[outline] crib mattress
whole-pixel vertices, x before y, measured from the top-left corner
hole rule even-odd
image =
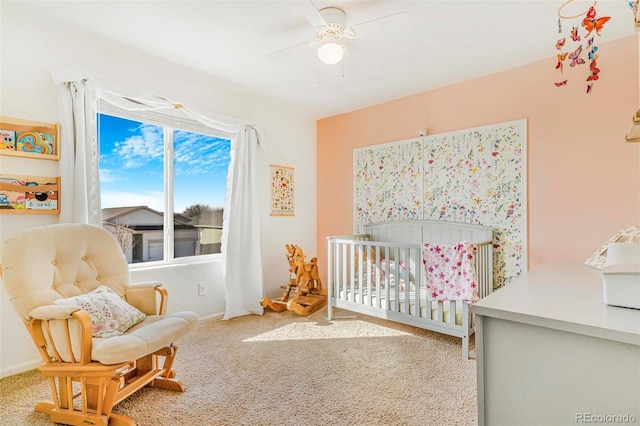
[[[339,299],[382,309],[389,307],[395,308],[397,302],[399,305],[399,312],[406,312],[406,296],[404,291],[399,292],[398,303],[396,300],[395,290],[390,290],[390,296],[387,303],[386,295],[382,294],[380,296],[374,291],[370,295],[366,291],[350,290],[341,290],[339,293]],[[420,299],[420,317],[427,317],[433,320],[437,320],[438,316],[438,302],[433,302],[426,299],[426,292],[422,292]],[[462,302],[456,300],[455,307],[455,325],[462,325]],[[447,302],[443,302],[443,322],[448,323],[450,320],[450,308],[451,304]],[[409,314],[414,314],[416,309],[415,298],[415,293],[409,292]]]

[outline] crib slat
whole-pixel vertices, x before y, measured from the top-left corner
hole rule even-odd
[[[400,312],[401,308],[400,303],[400,296],[399,287],[398,283],[399,277],[395,280],[394,285],[394,296],[393,300],[394,306],[394,311],[399,312]],[[400,248],[396,246],[394,250],[394,254],[393,258],[397,260],[400,256]]]
[[[367,291],[368,297],[368,306],[375,307],[377,304],[375,295],[376,289],[379,285],[381,271],[379,266],[380,258],[380,243],[375,242],[371,242],[373,245],[370,246],[371,258],[371,267],[370,272],[373,271],[370,278],[371,284]]]
[[[333,251],[333,242],[331,238],[327,238],[327,257],[328,261],[327,268],[327,296],[328,300],[327,309],[327,317],[328,321],[331,321],[333,312],[332,294],[333,292],[333,266],[336,262],[332,259]]]
[[[414,277],[415,281],[414,288],[414,299],[415,297],[414,306],[414,316],[419,317],[421,316],[422,309],[421,286],[421,272],[422,268],[421,255],[421,249],[420,248],[416,249],[413,249],[413,256],[411,260],[411,264],[415,265],[414,272]],[[405,269],[409,269],[408,265]]]
[[[375,287],[372,291],[371,296],[374,299],[371,304],[373,307],[380,308],[380,289],[382,282],[383,277],[382,275],[381,268],[377,266],[376,270],[375,281]],[[384,247],[378,244],[375,251],[376,255],[376,261],[378,265],[384,256]]]
[[[453,301],[449,301],[449,324],[454,325],[456,325],[455,318],[456,320],[456,302],[454,299]]]
[[[359,287],[358,292],[361,297],[361,303],[365,304],[366,299],[365,294],[367,284],[370,279],[370,264],[369,247],[367,246],[363,247],[361,244],[360,257],[364,269],[362,269],[363,273],[360,275],[364,277],[359,282]]]
[[[391,281],[390,280],[390,275],[392,274],[385,274],[385,297],[384,301],[383,306],[385,310],[390,310],[391,308],[391,302],[390,285]],[[386,258],[389,262],[393,255],[392,252],[391,247],[386,247],[386,253],[387,255]]]
[[[343,279],[342,287],[344,291],[345,297],[347,300],[352,296],[353,286],[354,284],[349,277],[352,274],[356,272],[354,272],[355,264],[354,266],[353,252],[354,248],[351,246],[345,246],[343,256],[348,265],[344,272]]]
[[[404,282],[404,305],[405,307],[404,312],[409,316],[411,309],[411,301],[410,299],[411,293],[409,290],[410,283],[409,278],[410,252],[410,248],[405,248],[402,255],[402,258],[395,262],[396,275],[397,275],[396,285],[400,290],[402,289],[400,276]],[[405,266],[404,271],[400,272],[400,267],[404,261]]]
[[[485,251],[483,246],[479,245],[475,260],[476,262],[476,267],[478,282],[479,297],[483,298],[486,293],[486,272],[484,267],[485,263]]]
[[[356,278],[357,278],[353,272],[355,269],[356,271],[358,267],[357,263],[355,266],[354,264],[355,258],[355,249],[356,249],[355,245],[349,245],[349,253],[348,257],[351,259],[349,263],[350,265],[354,265],[354,270],[353,269],[349,275],[350,279],[349,280],[349,287],[347,290],[347,294],[350,294],[353,301],[356,301],[354,290],[355,290],[355,282]]]

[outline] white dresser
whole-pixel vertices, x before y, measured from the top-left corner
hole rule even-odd
[[[478,380],[478,413],[479,425],[572,425],[589,423],[606,424],[640,423],[640,310],[607,306],[604,302],[600,271],[582,264],[551,262],[533,269],[520,278],[481,300],[472,307],[476,320],[476,345]]]

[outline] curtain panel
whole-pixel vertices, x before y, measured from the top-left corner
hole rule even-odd
[[[95,92],[90,81],[86,79],[62,82],[58,86],[58,115],[61,128],[60,161],[61,191],[66,200],[61,206],[59,222],[64,223],[85,223],[101,226],[100,192],[98,172],[99,158],[96,128],[96,113]]]

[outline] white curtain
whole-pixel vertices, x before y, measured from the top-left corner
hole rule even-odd
[[[99,184],[99,155],[97,142],[96,119],[96,105],[95,92],[90,81],[85,78],[73,81],[64,81],[58,83],[58,113],[61,130],[60,154],[61,196],[61,206],[59,222],[64,223],[86,223],[99,226],[101,222],[100,191]]]
[[[264,137],[255,125],[223,117],[214,117],[203,114],[178,102],[159,97],[149,97],[125,96],[107,88],[108,84],[98,76],[84,69],[75,68],[53,72],[53,80],[59,87],[59,119],[61,127],[61,156],[60,163],[62,203],[60,222],[73,222],[100,225],[99,155],[96,131],[97,100],[103,100],[127,111],[161,111],[174,116],[181,113],[206,126],[229,135],[232,140],[231,159],[227,180],[223,222],[222,251],[224,258],[224,278],[226,289],[226,304],[225,319],[248,314],[263,314],[263,309],[260,303],[263,294],[263,276],[261,246],[259,179],[260,164],[259,151],[266,148]]]
[[[263,294],[263,273],[261,259],[260,209],[258,204],[260,198],[259,175],[259,134],[253,126],[245,126],[236,136],[228,178],[223,221],[222,250],[225,256],[226,309],[224,319],[250,314],[262,315],[263,311],[260,301]]]

